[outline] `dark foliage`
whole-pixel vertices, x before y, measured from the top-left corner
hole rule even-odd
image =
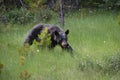
[[[52,15],[54,15],[49,11],[52,11],[56,13],[58,13],[60,9],[60,0],[1,0],[0,3],[0,22],[4,23],[9,22],[24,24],[30,22],[40,21],[38,22],[42,21],[40,20],[45,21],[50,20]],[[82,11],[83,8],[88,10],[93,9],[101,9],[110,10],[114,10],[118,11],[120,8],[120,0],[63,0],[63,7],[65,12],[76,10],[78,10]]]

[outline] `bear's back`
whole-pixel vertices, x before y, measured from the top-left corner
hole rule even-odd
[[[48,32],[51,34],[55,32],[55,31],[59,32],[63,32],[63,30],[59,28],[59,27],[55,25],[43,24],[38,24],[34,26],[32,30],[35,30],[31,32],[38,31],[40,31],[47,27],[48,28]]]

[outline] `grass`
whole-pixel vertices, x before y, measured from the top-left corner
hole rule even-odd
[[[83,18],[81,18],[81,16],[79,12],[71,14],[67,15],[66,16],[65,21],[66,21],[65,25],[64,30],[69,29],[70,29],[70,33],[68,36],[68,42],[70,43],[74,50],[74,58],[70,56],[70,54],[61,50],[59,46],[58,46],[53,50],[47,51],[49,50],[42,50],[38,51],[33,48],[29,49],[28,48],[26,52],[22,47],[23,42],[26,35],[26,34],[34,24],[23,25],[11,24],[3,25],[2,23],[0,26],[0,62],[3,66],[2,68],[0,65],[0,80],[119,80],[120,78],[120,48],[120,27],[118,23],[118,19],[116,14],[108,13],[100,13],[88,15]],[[48,23],[52,24],[56,23],[57,20],[52,20]],[[25,56],[21,55],[22,53],[26,54]]]

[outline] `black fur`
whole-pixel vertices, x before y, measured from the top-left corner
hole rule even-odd
[[[29,43],[27,44],[32,45],[35,38],[37,42],[38,41],[42,40],[39,38],[38,37],[38,33],[39,35],[46,26],[48,28],[48,32],[51,36],[51,43],[49,47],[52,48],[53,48],[57,45],[60,45],[63,50],[67,50],[68,52],[72,52],[73,51],[72,47],[68,44],[67,39],[67,35],[69,34],[69,30],[65,30],[67,31],[65,32],[57,26],[55,25],[41,24],[37,24],[39,25],[34,26],[30,31],[27,36],[24,42],[24,44]]]

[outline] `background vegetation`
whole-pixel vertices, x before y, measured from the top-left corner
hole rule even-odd
[[[23,42],[28,31],[37,23],[44,23],[60,25],[58,20],[59,4],[58,0],[33,0],[27,0],[21,1],[25,4],[21,4],[20,0],[0,0],[0,11],[1,9],[0,18],[0,80],[119,80],[120,78],[120,34],[120,25],[119,4],[119,0],[83,0],[85,1],[77,0],[64,0],[65,20],[65,25],[62,30],[70,29],[70,33],[68,36],[68,41],[74,50],[74,58],[67,52],[63,52],[59,46],[52,50],[45,49],[41,49],[36,46],[36,44],[30,47],[28,46],[23,47]]]
[[[15,23],[24,24],[32,22],[32,23],[35,22],[35,23],[42,22],[46,22],[55,17],[56,16],[58,18],[60,14],[60,0],[1,0],[0,3],[0,22],[5,23],[10,23],[8,22]],[[62,5],[63,3],[64,12],[65,14],[69,12],[74,12],[79,10],[80,11],[84,14],[83,15],[86,13],[90,13],[98,9],[101,10],[108,10],[119,11],[120,7],[120,1],[118,0],[61,0],[63,1]],[[58,22],[56,23],[59,23],[59,19]]]

